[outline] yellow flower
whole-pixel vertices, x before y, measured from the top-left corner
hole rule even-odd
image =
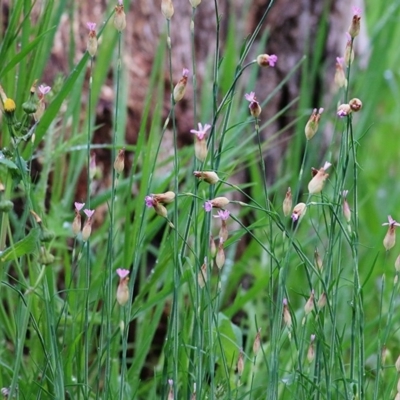
[[[15,111],[16,107],[15,101],[10,98],[6,98],[3,105],[5,113],[13,113]]]

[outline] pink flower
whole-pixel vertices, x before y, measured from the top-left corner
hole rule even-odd
[[[89,30],[90,31],[95,31],[96,27],[96,23],[91,22],[87,22],[87,27]]]
[[[225,221],[229,218],[230,214],[231,213],[227,210],[219,210],[218,213],[218,215],[214,215],[214,218],[219,218],[223,221]]]
[[[211,201],[209,200],[208,200],[204,203],[203,207],[206,212],[210,212],[212,210],[213,206]]]
[[[186,68],[184,68],[182,74],[183,77],[187,78],[189,74],[189,70]]]
[[[387,223],[383,223],[382,226],[389,225],[391,227],[396,226],[400,226],[400,223],[396,222],[389,214],[388,218],[388,222]]]
[[[245,99],[251,103],[253,102],[257,102],[255,95],[255,92],[250,92],[248,95],[246,92],[245,97]]]
[[[40,85],[38,88],[40,94],[43,96],[48,93],[51,89],[51,87],[49,86],[44,85]]]
[[[196,135],[199,141],[204,139],[207,132],[211,127],[211,125],[207,124],[204,125],[204,128],[201,123],[198,123],[198,126],[199,130],[194,130],[193,128],[190,132]]]
[[[96,210],[93,210],[85,209],[84,212],[88,218],[91,218],[93,215],[95,211]]]
[[[83,203],[75,202],[74,205],[77,212],[78,212],[84,207],[85,203]]]
[[[270,66],[270,67],[274,67],[278,59],[278,57],[274,54],[273,54],[269,56],[269,58],[268,62]]]
[[[152,208],[154,205],[154,198],[151,196],[146,196],[145,199],[145,203],[148,208]]]
[[[250,102],[249,106],[250,112],[253,117],[258,118],[261,112],[261,108],[259,103],[256,99],[255,94],[254,92],[250,92],[249,94],[245,94],[245,96],[246,100]]]
[[[118,268],[116,271],[117,275],[122,279],[126,278],[129,275],[130,271],[126,269],[124,269]]]
[[[337,64],[338,64],[343,67],[344,63],[344,58],[342,57],[336,57]]]
[[[118,4],[119,6],[123,6],[123,0],[118,0]]]
[[[362,11],[360,7],[353,6],[353,15],[358,17],[362,17],[361,16]]]

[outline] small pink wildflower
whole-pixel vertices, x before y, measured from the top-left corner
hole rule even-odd
[[[211,212],[211,211],[213,207],[212,202],[209,200],[208,200],[204,203],[203,207],[206,212]]]
[[[362,11],[360,7],[354,6],[353,7],[353,14],[354,16],[361,17],[361,15]]]
[[[344,65],[344,57],[336,57],[336,60],[337,64],[343,67]]]
[[[202,140],[204,139],[207,132],[211,127],[211,125],[207,124],[206,123],[203,128],[203,125],[200,123],[198,123],[198,128],[200,129],[196,130],[192,129],[190,132],[196,135],[196,136],[198,140]]]
[[[382,224],[382,226],[384,226],[389,225],[390,227],[395,226],[400,226],[400,223],[399,223],[396,221],[389,215],[388,218],[388,222]]]
[[[182,72],[182,77],[183,77],[187,78],[189,74],[189,69],[185,68],[184,68]]]
[[[249,94],[245,94],[245,96],[246,100],[250,102],[249,106],[250,112],[253,117],[258,118],[261,112],[261,107],[259,103],[256,99],[255,94],[254,92],[250,92]]]
[[[91,218],[93,215],[95,211],[96,210],[93,210],[85,209],[84,212],[88,218]]]
[[[130,271],[126,269],[118,268],[116,271],[117,275],[122,279],[126,278],[129,275]]]
[[[146,196],[145,199],[145,203],[148,208],[152,208],[154,205],[154,198],[151,196]]]
[[[218,215],[214,215],[214,218],[219,218],[223,221],[225,221],[229,218],[230,214],[231,213],[227,210],[219,210],[218,213]]]
[[[42,85],[41,84],[38,88],[39,92],[39,97],[42,97],[49,92],[50,92],[51,88],[50,86]],[[41,95],[43,96],[40,96]]]
[[[85,203],[83,203],[75,202],[74,205],[77,212],[78,212],[84,207]]]
[[[250,92],[248,95],[246,92],[245,97],[245,99],[251,103],[251,102],[255,102],[257,101],[255,96],[255,92]]]
[[[387,223],[383,223],[382,226],[388,225],[389,227],[387,232],[383,241],[384,246],[387,251],[394,247],[396,239],[395,228],[400,226],[400,223],[396,222],[389,214],[388,218],[388,222]]]
[[[87,22],[87,27],[89,30],[90,31],[95,31],[96,27],[96,23],[91,22]]]
[[[278,61],[278,57],[274,54],[273,54],[269,56],[269,60],[268,61],[270,66],[273,67],[274,67],[277,61]]]

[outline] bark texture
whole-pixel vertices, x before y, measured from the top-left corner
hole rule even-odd
[[[326,25],[324,50],[321,62],[327,65],[326,70],[317,83],[319,88],[329,91],[333,78],[335,58],[343,54],[346,41],[345,33],[353,15],[352,6],[362,6],[362,0],[351,2],[344,0],[276,0],[267,18],[264,29],[268,29],[269,36],[266,53],[279,55],[279,61],[272,72],[260,69],[257,87],[257,95],[259,99],[265,98],[278,84],[305,54],[312,59],[318,32],[322,26]],[[161,11],[161,1],[147,0],[133,0],[125,8],[127,15],[127,26],[124,32],[125,45],[124,66],[129,75],[129,120],[126,131],[127,143],[135,143],[155,53],[161,37],[166,33],[166,23]],[[223,48],[229,21],[229,16],[235,14],[238,41],[250,34],[268,5],[269,0],[256,0],[252,1],[234,0],[213,1],[203,0],[196,11],[195,24],[195,39],[197,66],[198,87],[201,88],[207,62],[212,59],[216,41],[216,20],[215,3],[217,3],[221,24],[220,40]],[[65,52],[69,45],[69,33],[71,27],[78,45],[78,56],[86,50],[86,21],[97,22],[99,27],[105,18],[105,11],[110,4],[103,0],[77,3],[76,18],[72,22],[65,16],[53,50],[52,62],[46,73],[49,83],[55,70],[60,69],[68,74],[68,67]],[[173,57],[173,78],[178,80],[184,67],[191,68],[190,49],[190,22],[192,10],[189,0],[173,0],[175,12],[171,20],[171,34]],[[181,143],[192,142],[189,133],[193,126],[191,87],[189,83],[187,94],[177,108],[177,120]],[[263,115],[263,119],[276,114],[279,109],[299,95],[300,72],[289,81],[275,98]],[[99,122],[104,123],[107,129],[111,129],[113,86],[111,81],[104,87],[97,111]],[[365,35],[363,32],[356,42],[356,52],[364,52],[366,45]],[[166,99],[165,97],[165,114],[169,107],[169,80],[166,64],[165,69]],[[287,123],[284,118],[269,127],[268,131],[263,133],[267,136]],[[316,93],[316,99],[322,98],[324,94]],[[258,54],[251,54],[251,59],[255,58]],[[101,135],[107,134],[103,128]],[[315,104],[310,106],[317,107],[321,105]]]

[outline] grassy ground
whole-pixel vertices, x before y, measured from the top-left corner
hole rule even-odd
[[[261,154],[272,145],[262,140],[260,132],[270,122],[257,117],[258,101],[245,99],[240,75],[247,68],[255,78],[258,63],[245,64],[257,32],[249,37],[241,54],[227,59],[220,65],[210,63],[209,86],[216,88],[212,95],[194,91],[201,113],[195,112],[194,131],[198,122],[211,125],[204,140],[193,135],[194,145],[178,149],[174,107],[185,84],[184,75],[179,84],[171,72],[170,131],[157,106],[148,122],[149,108],[163,99],[164,85],[160,71],[172,62],[168,46],[161,46],[155,60],[136,146],[124,145],[126,79],[120,59],[124,36],[122,8],[110,11],[104,30],[87,29],[94,55],[97,34],[108,38],[98,47],[95,60],[87,52],[66,77],[53,83],[51,89],[31,85],[42,72],[60,20],[65,2],[47,4],[34,27],[28,21],[30,10],[25,1],[14,1],[0,47],[0,78],[3,109],[0,162],[0,386],[4,397],[55,399],[207,399],[395,399],[400,369],[400,323],[396,310],[399,297],[399,246],[393,243],[396,222],[383,226],[389,215],[398,219],[400,141],[398,137],[399,113],[399,1],[379,4],[368,2],[360,22],[367,25],[371,42],[370,62],[365,69],[358,68],[357,59],[345,72],[348,82],[322,114],[316,135],[308,141],[304,133],[308,115],[299,119],[274,185],[267,184]],[[96,102],[109,68],[114,68],[116,94],[113,141],[100,146],[111,150],[110,164],[114,166],[109,187],[96,192],[95,187],[102,178],[90,159]],[[362,99],[363,109],[338,118],[336,100],[347,105],[354,98]],[[85,199],[74,199],[82,169],[89,176]],[[232,183],[232,175],[246,167],[248,180],[238,186]],[[166,142],[173,143],[173,155],[166,159],[159,154]],[[332,130],[332,140],[322,155],[323,131]],[[282,206],[289,185],[293,196],[286,216]],[[82,122],[81,98],[89,85],[88,105]],[[298,104],[308,104],[312,96],[304,85]],[[124,165],[122,148],[134,160],[129,172]],[[348,190],[347,200],[352,216],[343,213],[343,190]],[[31,177],[29,171],[39,161],[42,167],[40,176]],[[203,180],[193,177],[193,171],[208,172]],[[223,68],[238,74],[226,80]],[[234,54],[234,43],[227,42],[227,54]],[[318,169],[310,185],[309,167]],[[167,33],[174,20],[165,19]],[[167,0],[163,10],[167,17],[170,10]]]

